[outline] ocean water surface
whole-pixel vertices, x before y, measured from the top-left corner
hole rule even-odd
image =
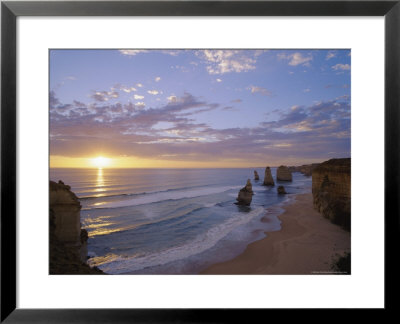
[[[213,263],[225,261],[234,257],[241,253],[249,243],[265,237],[265,231],[280,230],[280,222],[277,217],[282,210],[281,205],[289,200],[294,194],[311,192],[311,178],[298,173],[293,173],[293,182],[276,182],[276,168],[271,168],[276,187],[263,187],[264,168],[218,169],[50,169],[50,179],[54,181],[63,180],[79,198],[82,206],[81,215],[82,228],[87,229],[89,236],[88,244],[89,258],[88,263],[110,274],[196,274]],[[234,204],[240,188],[244,187],[248,178],[252,180],[254,195],[250,206],[239,206]],[[277,186],[283,184],[289,194],[281,196],[277,194]],[[258,172],[260,180],[254,181],[253,170]]]

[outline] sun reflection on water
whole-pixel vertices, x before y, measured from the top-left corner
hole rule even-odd
[[[105,190],[105,183],[104,179],[103,170],[102,168],[98,168],[97,173],[96,186],[95,191],[98,192],[104,192]]]

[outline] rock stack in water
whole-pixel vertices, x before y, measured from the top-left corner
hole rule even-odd
[[[284,166],[279,166],[277,170],[277,180],[280,181],[292,181],[292,175],[288,167]]]
[[[76,195],[70,190],[70,186],[64,184],[62,181],[56,182],[50,181],[49,203],[50,227],[50,274],[100,274],[104,272],[96,268],[91,268],[86,264],[87,256],[87,246],[88,234],[85,229],[81,229],[80,220],[80,215],[81,205]]]
[[[264,179],[263,185],[270,186],[274,186],[275,184],[273,179],[272,176],[271,172],[270,167],[266,167]]]
[[[241,205],[247,205],[247,206],[251,204],[253,194],[254,194],[252,190],[252,185],[250,179],[248,179],[245,187],[244,187],[239,191],[236,204]]]
[[[278,194],[287,194],[287,192],[285,190],[284,186],[278,186],[277,190]]]
[[[259,176],[256,170],[254,170],[254,180],[259,180]]]
[[[314,207],[333,223],[341,226],[345,229],[350,230],[351,220],[351,158],[345,158],[341,159],[332,159],[322,163],[312,171],[312,190]]]

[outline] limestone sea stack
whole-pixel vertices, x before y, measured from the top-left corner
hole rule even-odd
[[[256,170],[254,170],[254,180],[259,180],[259,176]]]
[[[273,179],[272,176],[271,172],[270,167],[266,167],[264,179],[263,185],[270,186],[274,186],[275,184]]]
[[[312,171],[312,186],[313,202],[314,206],[324,217],[328,218],[331,222],[340,226],[347,230],[350,230],[351,220],[351,158],[344,158],[342,159],[332,159],[322,163]]]
[[[254,194],[252,190],[252,185],[250,179],[248,179],[245,187],[244,187],[239,191],[236,204],[241,205],[245,205],[247,206],[251,204],[253,194]]]
[[[277,190],[278,194],[287,194],[287,192],[285,190],[284,186],[278,186]]]
[[[284,166],[279,166],[277,170],[277,180],[280,181],[292,181],[292,175],[288,167]]]
[[[96,268],[91,268],[86,264],[87,258],[87,246],[88,234],[85,229],[81,229],[80,216],[81,205],[76,195],[70,190],[70,186],[64,184],[62,181],[56,182],[50,181],[49,204],[50,228],[50,274],[102,274],[103,272]]]

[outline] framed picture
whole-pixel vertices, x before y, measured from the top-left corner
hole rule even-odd
[[[227,321],[234,320],[238,313],[249,315],[277,308],[392,308],[394,301],[388,298],[396,283],[391,256],[396,254],[393,241],[398,232],[398,211],[399,119],[399,27],[400,4],[396,1],[258,1],[252,2],[230,1],[25,2],[7,1],[2,2],[2,76],[1,319],[10,322],[110,322]],[[369,293],[361,292],[368,279]]]

